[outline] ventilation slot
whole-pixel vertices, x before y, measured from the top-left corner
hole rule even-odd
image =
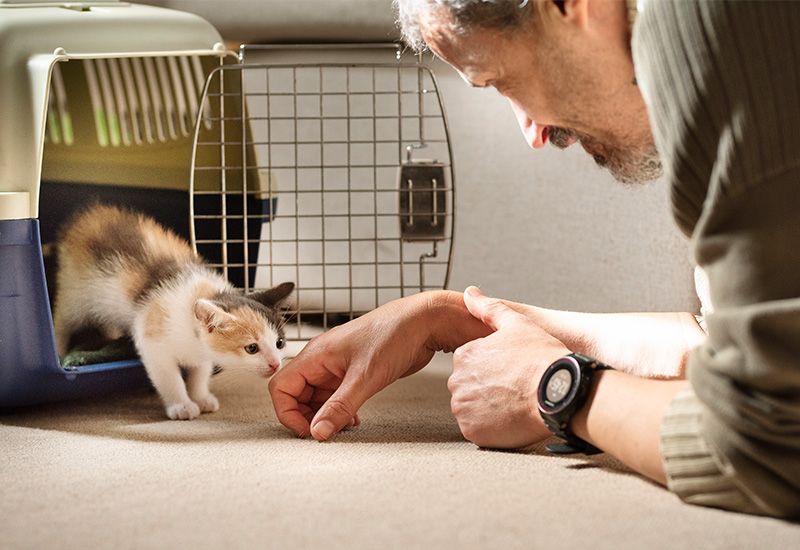
[[[157,143],[187,138],[191,135],[198,115],[199,100],[205,81],[203,68],[199,57],[171,56],[170,57],[118,58],[84,60],[83,65],[93,113],[98,143],[102,146],[125,146]],[[60,74],[54,71],[51,102],[48,119],[48,138],[55,143],[72,143],[72,131]],[[205,104],[203,122],[207,129],[211,124],[211,108]]]
[[[73,145],[74,139],[72,121],[69,109],[65,87],[59,64],[55,64],[52,73],[51,83],[46,123],[47,125],[47,131],[45,135],[46,140],[56,144],[60,144]]]

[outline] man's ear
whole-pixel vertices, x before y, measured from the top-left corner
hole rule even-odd
[[[294,289],[295,285],[291,282],[285,282],[267,290],[254,293],[248,296],[250,298],[258,302],[267,307],[276,307],[288,297]]]
[[[577,26],[581,28],[587,28],[589,17],[589,2],[592,0],[546,0],[545,6],[546,10],[557,16],[563,21]]]
[[[214,330],[225,329],[233,322],[234,317],[208,299],[200,299],[195,302],[194,309],[195,316],[199,321],[205,325],[209,333],[213,332]]]

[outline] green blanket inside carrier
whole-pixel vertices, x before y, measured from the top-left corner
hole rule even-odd
[[[125,337],[114,340],[108,340],[94,330],[86,330],[74,336],[71,342],[71,348],[62,359],[62,367],[79,367],[88,365],[135,359],[138,357],[134,344],[129,338]]]

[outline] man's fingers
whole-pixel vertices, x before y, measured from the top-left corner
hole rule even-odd
[[[291,430],[300,437],[306,437],[311,433],[310,426],[310,418],[307,418],[304,413],[308,406],[299,402],[295,396],[288,393],[277,387],[270,386],[270,391],[274,408],[278,419],[282,424]]]
[[[333,395],[334,391],[323,388],[316,388],[308,401],[308,403],[319,408],[323,404]]]
[[[298,404],[298,410],[309,423],[309,425],[314,416],[316,412],[313,408],[303,404]]]
[[[355,415],[357,406],[345,396],[337,396],[335,393],[321,408],[313,420],[310,428],[310,432],[313,437],[319,441],[326,441],[335,434],[348,425]]]
[[[469,286],[464,293],[464,298],[465,304],[469,312],[476,318],[480,320],[486,325],[494,330],[498,330],[505,324],[511,321],[519,318],[520,314],[506,305],[500,300],[485,296],[476,286]]]
[[[351,367],[341,385],[322,406],[312,421],[311,426],[311,436],[320,441],[326,441],[352,422],[354,426],[361,422],[357,416],[357,412],[364,402],[384,387],[376,383],[374,378],[366,378],[357,374],[359,369]]]
[[[298,369],[287,369],[279,373],[270,381],[269,389],[278,420],[300,437],[306,437],[311,433],[310,426],[310,421],[313,416],[307,414],[311,410],[308,406],[308,400],[314,396],[315,390],[314,386],[310,384]]]
[[[319,358],[319,353],[302,353],[270,380],[269,388],[278,420],[301,437],[309,435],[320,441],[327,440],[344,428],[356,426],[361,423],[356,413],[363,403],[390,382],[385,376],[370,374],[370,369],[352,365],[339,364],[335,361],[332,367]]]
[[[315,392],[315,388],[311,385],[307,385],[303,390],[297,397],[297,401],[301,403],[308,403],[312,398]]]
[[[293,409],[286,409],[279,413],[278,414],[279,420],[282,424],[293,432],[299,437],[304,438],[311,434],[310,421],[313,416],[313,412],[307,416],[300,408],[295,408]]]

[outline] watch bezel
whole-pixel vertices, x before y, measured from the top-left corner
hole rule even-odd
[[[548,415],[557,414],[566,409],[573,401],[580,387],[581,369],[579,363],[574,357],[569,356],[565,356],[560,358],[550,365],[544,374],[538,389],[538,401],[541,411]],[[557,403],[550,401],[547,397],[547,387],[551,378],[558,372],[566,368],[570,370],[571,378],[570,388],[566,395]]]

